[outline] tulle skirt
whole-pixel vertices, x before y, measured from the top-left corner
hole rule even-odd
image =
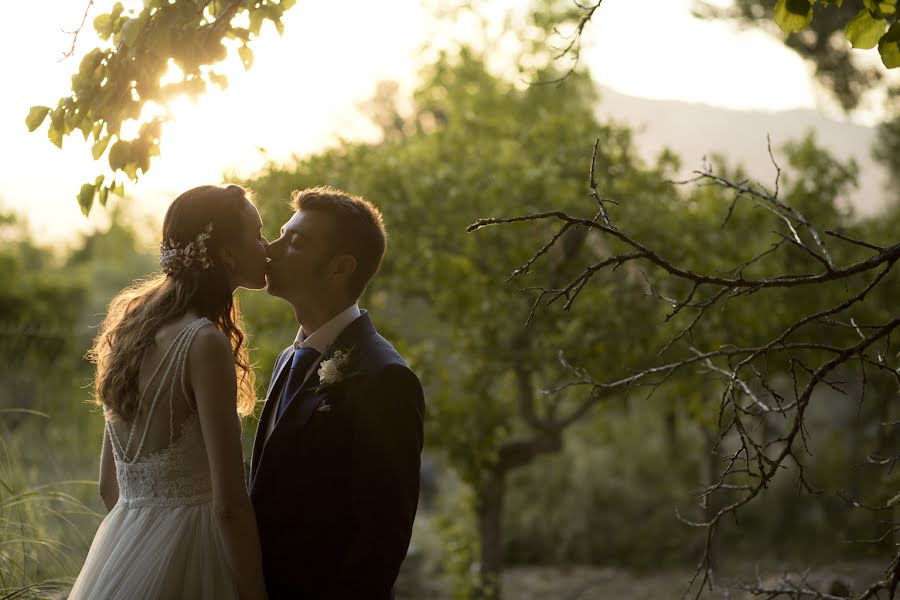
[[[223,548],[209,501],[192,505],[127,507],[121,502],[105,517],[98,529],[83,567],[69,596],[69,600],[154,600],[187,598],[206,600],[221,600],[238,599],[237,590],[225,564]]]

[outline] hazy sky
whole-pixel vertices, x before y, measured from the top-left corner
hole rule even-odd
[[[422,0],[393,0],[389,2],[303,0],[285,16],[285,36],[279,37],[270,26],[253,43],[256,63],[247,73],[233,60],[224,70],[231,81],[227,91],[210,93],[195,103],[182,101],[175,107],[176,121],[164,130],[161,159],[153,161],[149,174],[129,190],[145,214],[155,216],[181,191],[203,183],[220,182],[225,171],[246,175],[258,168],[266,158],[260,148],[276,160],[311,152],[344,137],[364,137],[373,133],[356,108],[371,94],[378,80],[395,79],[412,86],[424,42],[468,33],[437,28]],[[684,100],[728,107],[773,110],[816,106],[815,92],[804,64],[777,41],[759,32],[736,32],[726,24],[697,21],[689,14],[690,0],[606,0],[589,26],[584,60],[598,82],[630,95]],[[4,7],[8,30],[0,40],[6,93],[0,95],[0,140],[5,165],[0,180],[0,207],[22,209],[39,238],[67,237],[90,226],[77,207],[75,196],[81,184],[106,170],[92,161],[85,142],[69,137],[60,151],[46,139],[46,124],[36,133],[28,134],[23,121],[30,105],[53,105],[66,92],[81,56],[97,41],[90,24],[95,16],[108,10],[115,0],[95,0],[73,58],[59,61],[72,42],[70,32],[80,24],[88,0],[44,0],[40,2],[16,2]],[[487,4],[496,14],[520,1],[499,0]],[[102,221],[102,211],[93,211],[92,221]]]

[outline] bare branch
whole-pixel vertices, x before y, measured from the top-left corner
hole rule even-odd
[[[75,52],[75,49],[78,36],[85,25],[88,14],[93,4],[94,0],[89,0],[84,12],[82,20],[79,26],[74,31],[68,32],[64,32],[72,35],[73,37],[71,47],[59,60],[60,62],[73,56]]]
[[[805,414],[817,390],[830,389],[851,400],[841,368],[851,365],[862,372],[862,389],[851,398],[863,403],[870,369],[888,373],[900,384],[900,370],[896,366],[890,336],[900,325],[900,312],[888,313],[880,323],[860,323],[855,312],[872,291],[882,285],[900,258],[900,243],[883,247],[830,231],[825,234],[870,251],[869,257],[838,265],[813,223],[779,197],[781,172],[769,143],[769,153],[776,170],[773,194],[746,181],[732,182],[715,174],[707,164],[689,182],[716,186],[735,193],[725,222],[732,218],[741,197],[768,211],[789,229],[772,246],[753,258],[721,273],[703,273],[673,260],[613,224],[594,175],[600,147],[597,139],[593,147],[588,184],[600,212],[592,219],[571,216],[559,210],[502,218],[480,219],[467,228],[472,232],[488,226],[559,220],[561,228],[513,275],[528,271],[570,227],[585,228],[624,245],[626,250],[597,259],[563,285],[556,269],[551,285],[529,289],[540,291],[528,317],[530,323],[538,307],[566,298],[564,309],[569,309],[595,274],[609,267],[610,272],[627,263],[658,266],[658,276],[682,286],[677,294],[662,292],[641,267],[649,295],[670,306],[663,320],[667,323],[683,311],[694,310],[687,323],[662,343],[649,364],[625,376],[607,380],[596,379],[586,366],[575,366],[560,352],[560,361],[570,378],[546,391],[551,395],[576,395],[576,402],[556,402],[542,419],[523,411],[544,430],[508,457],[553,446],[558,435],[611,395],[627,395],[637,387],[649,388],[648,398],[669,379],[682,374],[710,374],[721,387],[717,407],[716,430],[709,441],[721,465],[698,494],[706,515],[701,521],[675,516],[687,524],[704,530],[703,551],[685,594],[696,594],[714,586],[712,544],[720,523],[754,501],[780,472],[795,471],[798,493],[822,494],[809,480],[803,466],[811,452]],[[705,349],[698,345],[714,307],[725,313],[735,298],[801,286],[815,286],[841,280],[847,292],[822,308],[799,312],[755,344],[743,345],[731,343]],[[822,265],[818,272],[782,273],[752,279],[744,278],[745,268],[795,246]],[[763,582],[741,588],[752,593],[826,599],[839,597],[816,589],[802,578],[774,584]],[[882,580],[869,587],[859,598],[875,598],[882,589],[893,596],[900,574],[897,555]],[[869,465],[891,468],[900,460],[900,453],[875,451],[866,460]],[[789,377],[793,393],[779,392],[769,378],[770,362]],[[784,421],[774,439],[759,436],[766,415],[779,415]],[[841,335],[824,343],[818,335],[823,327],[839,327]],[[894,498],[872,510],[891,509],[898,501]],[[726,499],[721,505],[712,504],[714,497]]]

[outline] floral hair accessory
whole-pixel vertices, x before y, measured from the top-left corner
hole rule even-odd
[[[201,269],[208,269],[212,264],[207,252],[206,242],[210,239],[213,229],[213,225],[210,221],[193,241],[189,242],[185,245],[180,245],[172,239],[164,240],[160,245],[160,264],[164,273],[171,276],[177,275],[183,271],[195,266]]]

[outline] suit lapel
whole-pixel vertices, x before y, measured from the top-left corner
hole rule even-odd
[[[288,364],[287,358],[291,353],[288,351],[293,350],[293,346],[285,350],[280,356],[276,370],[270,382],[266,395],[267,401],[271,396],[272,392],[281,376]]]
[[[334,384],[316,392],[319,382],[317,372],[313,371],[293,397],[280,418],[275,424],[267,439],[264,432],[276,405],[281,386],[274,384],[280,379],[288,360],[282,359],[280,365],[276,365],[278,375],[273,378],[258,428],[254,448],[254,458],[250,466],[256,465],[251,470],[251,489],[257,479],[266,456],[278,451],[271,449],[283,439],[293,439],[308,422],[315,410],[339,384]],[[364,309],[360,316],[346,327],[331,345],[329,351],[323,356],[323,360],[329,359],[332,349],[343,349],[351,351],[351,370],[355,370],[352,364],[360,360],[361,356],[352,357],[354,352],[362,352],[362,342],[376,332],[367,313]],[[286,350],[283,356],[291,356]]]
[[[258,471],[263,449],[266,443],[267,426],[277,403],[271,401],[274,394],[277,398],[277,393],[280,389],[279,380],[284,372],[285,367],[288,363],[287,357],[291,355],[289,351],[294,347],[289,347],[281,354],[276,362],[276,367],[272,378],[269,384],[264,405],[257,428],[252,453],[250,475],[250,486],[252,487],[256,474]]]

